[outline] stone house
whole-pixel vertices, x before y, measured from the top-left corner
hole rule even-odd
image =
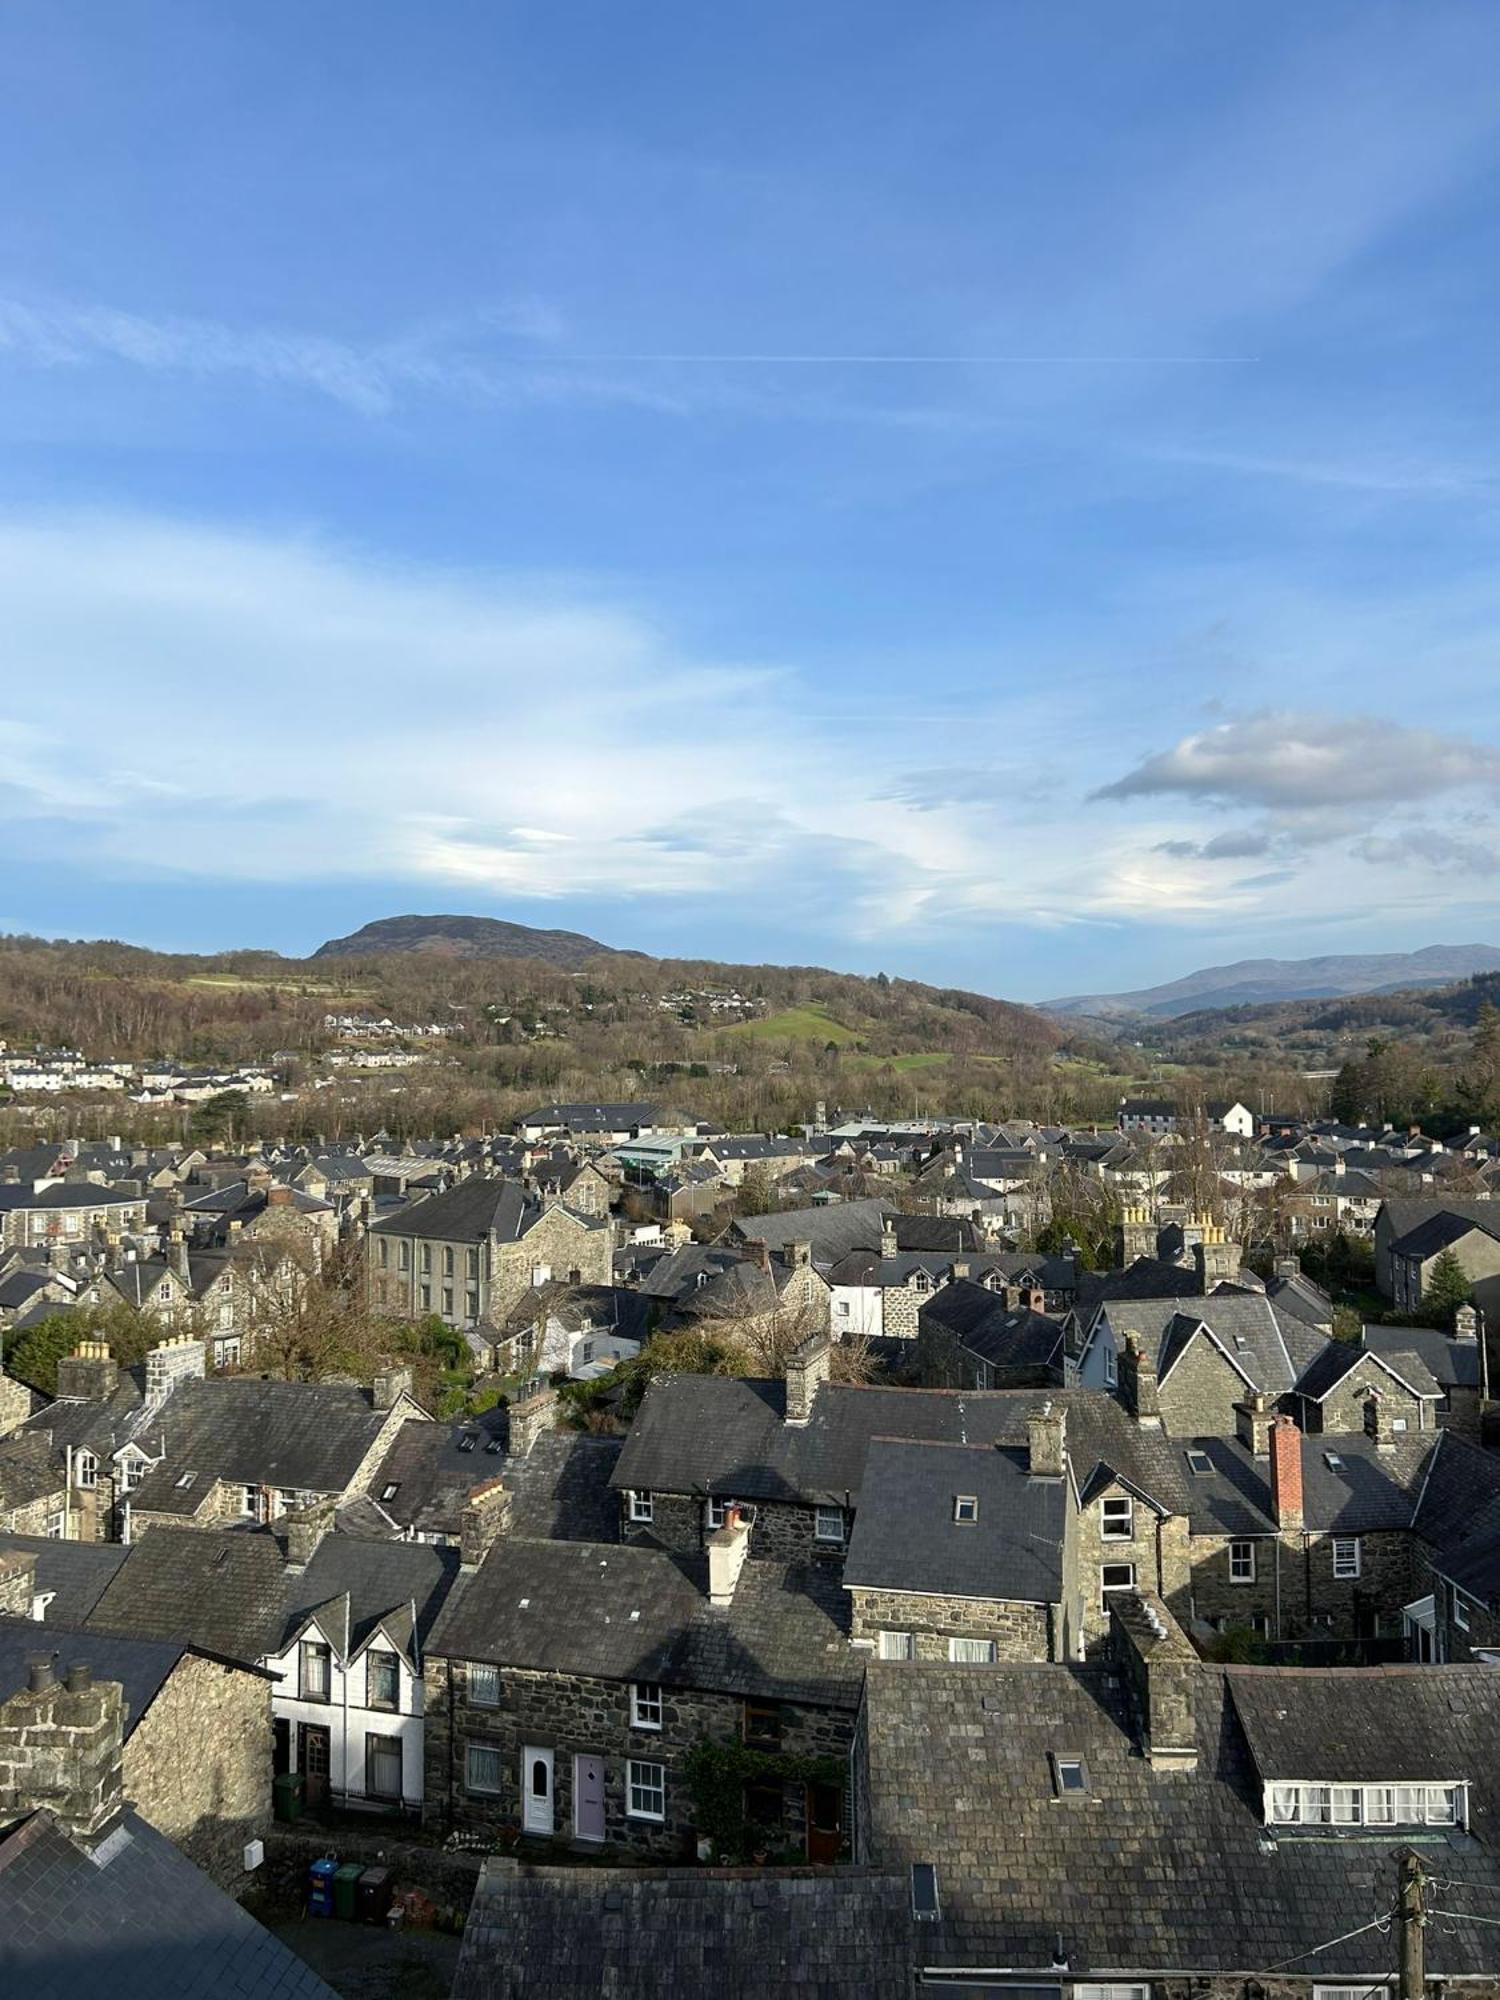
[[[1286,1403],[1302,1430],[1312,1434],[1367,1431],[1374,1435],[1387,1428],[1394,1434],[1437,1429],[1443,1392],[1418,1354],[1408,1349],[1371,1350],[1350,1342],[1330,1341],[1329,1346],[1299,1378]]]
[[[1451,1250],[1475,1286],[1475,1302],[1492,1317],[1500,1304],[1500,1197],[1443,1197],[1393,1198],[1383,1202],[1374,1229],[1376,1287],[1403,1312],[1418,1307],[1433,1263],[1444,1250]]]
[[[1436,1845],[1451,1911],[1487,1908],[1500,1888],[1500,1855],[1492,1829],[1493,1735],[1500,1718],[1500,1682],[1479,1667],[1321,1671],[1215,1667],[1199,1661],[1161,1598],[1137,1591],[1117,1598],[1106,1657],[1083,1664],[1009,1664],[979,1674],[946,1665],[870,1664],[856,1747],[857,1860],[908,1874],[918,1919],[908,1972],[914,1993],[992,1990],[996,1965],[1007,1968],[1006,1987],[1075,2000],[1152,2000],[1152,1995],[1241,2000],[1249,1989],[1285,2000],[1334,2000],[1391,1987],[1397,1940],[1351,1913],[1392,1907],[1406,1850]],[[1488,1990],[1500,1968],[1493,1930],[1455,1915],[1426,1930],[1428,1976]]]
[[[1064,1326],[1041,1310],[1042,1293],[1029,1293],[1021,1304],[1013,1304],[986,1285],[962,1277],[923,1306],[918,1319],[916,1346],[919,1379],[925,1387],[989,1389],[1063,1386],[1065,1371]]]
[[[806,1565],[747,1560],[749,1527],[731,1518],[692,1564],[648,1546],[524,1541],[502,1533],[455,1594],[433,1630],[427,1649],[427,1811],[436,1827],[491,1832],[508,1827],[531,1837],[614,1847],[643,1857],[689,1858],[702,1832],[688,1758],[706,1740],[742,1751],[739,1804],[747,1842],[831,1862],[844,1850],[847,1824],[844,1777],[862,1671],[841,1623],[840,1591]]]
[[[607,1218],[575,1212],[565,1201],[532,1198],[517,1182],[476,1174],[445,1192],[431,1195],[373,1223],[368,1234],[366,1264],[368,1295],[373,1309],[404,1318],[422,1318],[435,1313],[454,1326],[502,1325],[529,1290],[557,1278],[573,1284],[608,1285],[611,1280],[612,1232]]]
[[[1436,1422],[1439,1428],[1455,1430],[1478,1443],[1481,1433],[1481,1415],[1486,1396],[1486,1360],[1477,1313],[1471,1307],[1460,1309],[1453,1334],[1435,1328],[1369,1324],[1363,1326],[1361,1343],[1366,1351],[1391,1358],[1410,1353],[1419,1359],[1437,1387]]]
[[[0,1439],[0,1533],[61,1538],[68,1529],[68,1489],[65,1472],[59,1465],[48,1436],[20,1432]]]
[[[251,1664],[213,1655],[182,1642],[125,1637],[32,1618],[36,1557],[14,1551],[0,1556],[0,1711],[12,1695],[26,1687],[32,1662],[46,1658],[57,1680],[83,1666],[96,1681],[117,1681],[124,1693],[123,1788],[136,1811],[216,1880],[229,1887],[245,1879],[245,1845],[265,1831],[271,1812],[271,1714],[269,1677]]]
[[[51,1182],[37,1190],[24,1191],[15,1202],[0,1203],[0,1245],[22,1249],[90,1245],[117,1245],[124,1237],[144,1235],[147,1227],[147,1199],[135,1184],[112,1186],[85,1180]]]
[[[263,1168],[258,1173],[186,1200],[179,1214],[194,1250],[236,1251],[249,1244],[261,1249],[282,1246],[310,1271],[320,1273],[338,1245],[339,1215],[334,1205],[271,1179]]]

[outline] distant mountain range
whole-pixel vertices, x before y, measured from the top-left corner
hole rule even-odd
[[[371,922],[350,935],[324,942],[312,956],[316,958],[367,957],[400,953],[418,953],[462,959],[523,958],[537,960],[571,971],[600,956],[642,958],[639,952],[620,951],[586,935],[566,930],[542,929],[491,918],[456,915],[404,915]]]
[[[1410,953],[1331,955],[1292,960],[1254,959],[1198,970],[1176,981],[1124,993],[1070,996],[1041,1004],[1045,1012],[1064,1017],[1089,1017],[1100,1020],[1169,1019],[1202,1011],[1277,1002],[1377,994],[1453,983],[1480,973],[1500,970],[1500,948],[1481,944],[1434,946]]]

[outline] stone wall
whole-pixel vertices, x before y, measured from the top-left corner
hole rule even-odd
[[[1234,1436],[1236,1428],[1234,1405],[1246,1394],[1244,1380],[1212,1343],[1200,1335],[1188,1345],[1159,1387],[1159,1404],[1163,1427],[1170,1435],[1184,1437],[1207,1435]]]
[[[1382,1370],[1356,1368],[1320,1403],[1305,1403],[1308,1432],[1363,1433],[1366,1429],[1368,1388],[1372,1382],[1381,1390],[1380,1405],[1381,1420],[1388,1424],[1404,1419],[1410,1432],[1435,1427],[1435,1404],[1425,1403]]]
[[[465,1662],[429,1658],[426,1667],[426,1797],[423,1817],[443,1832],[492,1833],[521,1828],[521,1758],[527,1747],[553,1751],[554,1839],[573,1842],[573,1758],[595,1754],[605,1761],[605,1845],[656,1859],[692,1856],[696,1840],[692,1800],[682,1766],[686,1754],[704,1737],[732,1743],[743,1736],[744,1702],[738,1697],[712,1691],[662,1687],[662,1728],[653,1732],[631,1727],[629,1683],[585,1676],[502,1668],[498,1706],[470,1703]],[[853,1733],[853,1711],[782,1703],[782,1751],[792,1756],[847,1755]],[[662,1764],[666,1770],[665,1821],[631,1819],[627,1811],[627,1762],[633,1759]],[[465,1788],[465,1753],[470,1744],[500,1751],[501,1789],[497,1795],[474,1795]],[[788,1781],[783,1792],[780,1838],[788,1847],[806,1841],[806,1788]]]
[[[1192,1612],[1197,1618],[1238,1622],[1266,1619],[1273,1640],[1334,1639],[1400,1634],[1402,1605],[1426,1593],[1430,1584],[1414,1539],[1403,1530],[1359,1535],[1361,1575],[1356,1579],[1333,1578],[1333,1535],[1296,1532],[1252,1538],[1257,1556],[1255,1581],[1238,1585],[1229,1581],[1229,1536],[1192,1536]]]
[[[1109,1611],[1101,1588],[1103,1564],[1131,1563],[1137,1588],[1158,1594],[1178,1618],[1187,1615],[1190,1572],[1187,1519],[1175,1515],[1162,1520],[1153,1509],[1118,1483],[1100,1488],[1079,1511],[1071,1558],[1071,1575],[1076,1581],[1086,1650],[1093,1654],[1104,1646],[1109,1634]],[[1103,1501],[1133,1497],[1130,1539],[1106,1538],[1103,1531]]]
[[[231,1887],[243,1880],[243,1846],[264,1831],[271,1814],[272,1740],[271,1683],[260,1675],[191,1654],[184,1656],[139,1721],[124,1745],[124,1791],[142,1815],[223,1886]]]
[[[1062,1657],[1061,1607],[1008,1601],[875,1590],[855,1587],[850,1590],[853,1607],[852,1637],[874,1641],[881,1630],[911,1632],[917,1660],[948,1661],[950,1639],[955,1637],[994,1639],[999,1662],[1045,1661]]]
[[[845,1540],[841,1543],[821,1542],[816,1539],[816,1509],[794,1503],[758,1501],[750,1548],[751,1557],[762,1561],[795,1562],[815,1561],[841,1569],[853,1520],[852,1510],[845,1513]],[[707,1536],[707,1502],[702,1497],[657,1491],[653,1493],[653,1519],[649,1524],[630,1522],[628,1496],[621,1495],[620,1534],[622,1541],[650,1546],[660,1546],[682,1554],[700,1554]]]

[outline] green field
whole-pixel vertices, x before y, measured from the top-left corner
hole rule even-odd
[[[737,1025],[727,1032],[756,1039],[806,1040],[843,1046],[859,1039],[857,1031],[848,1028],[825,1010],[816,1006],[797,1006],[762,1019]]]
[[[902,1074],[942,1067],[952,1062],[951,1051],[926,1051],[886,1056],[861,1053],[850,1056],[845,1064],[847,1068],[871,1071],[887,1069],[895,1073]]]

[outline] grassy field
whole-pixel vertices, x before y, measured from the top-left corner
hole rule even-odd
[[[951,1053],[946,1051],[927,1051],[887,1056],[859,1053],[845,1058],[843,1067],[869,1071],[888,1069],[895,1073],[903,1074],[943,1067],[953,1060]]]
[[[733,1034],[762,1040],[808,1040],[825,1044],[832,1042],[842,1047],[858,1039],[858,1032],[847,1027],[820,1006],[798,1006],[764,1018],[740,1024],[728,1031]]]

